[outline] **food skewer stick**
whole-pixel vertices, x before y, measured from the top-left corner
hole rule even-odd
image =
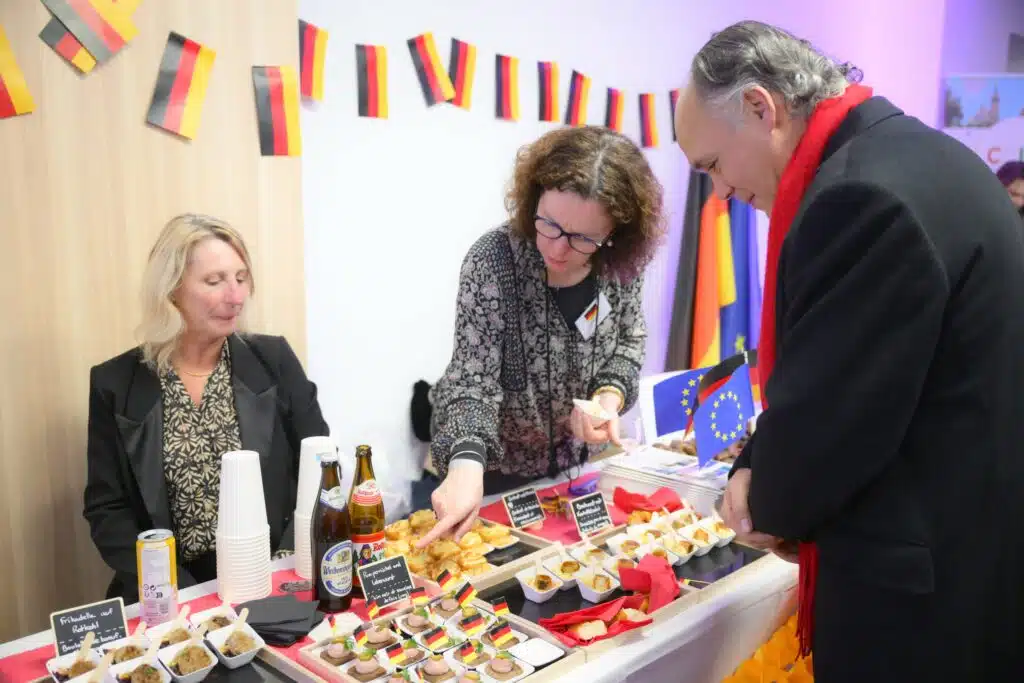
[[[106,653],[98,667],[92,672],[88,678],[88,683],[101,683],[113,660],[114,652],[115,651],[111,650]]]
[[[179,612],[179,613],[174,622],[178,627],[183,628],[187,628],[187,619],[191,611],[191,607],[188,605],[184,605]]]
[[[204,623],[191,634],[190,640],[192,645],[200,645],[203,637],[208,629],[208,623]]]
[[[82,661],[86,659],[89,652],[90,651],[95,640],[96,635],[94,631],[89,631],[86,635],[79,649],[76,657],[76,661]]]
[[[161,639],[158,638],[153,640],[149,648],[143,658],[143,662],[158,667],[157,660],[157,655],[160,645]]]
[[[247,619],[249,612],[249,608],[243,608],[241,612],[237,621],[232,625],[232,629],[231,634],[236,633],[243,629]]]

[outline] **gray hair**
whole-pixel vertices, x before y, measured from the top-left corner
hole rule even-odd
[[[859,80],[859,71],[849,64],[839,64],[814,48],[808,41],[800,39],[779,28],[756,21],[742,21],[715,34],[700,50],[694,58],[691,67],[692,84],[700,99],[711,107],[729,111],[731,115],[737,115],[741,106],[743,94],[752,87],[759,86],[782,97],[790,114],[805,119],[821,101],[841,95],[850,81]]]

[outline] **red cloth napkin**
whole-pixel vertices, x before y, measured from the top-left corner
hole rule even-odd
[[[671,567],[665,559],[654,555],[646,555],[640,561],[636,567],[623,567],[619,571],[622,589],[635,592],[649,594],[650,601],[646,612],[650,614],[673,601],[680,594],[680,588],[675,575]]]
[[[664,509],[673,512],[682,508],[682,502],[678,495],[671,489],[664,487],[660,488],[649,497],[627,491],[620,487],[616,487],[613,494],[613,501],[615,506],[628,513],[638,510],[653,512],[658,512]]]
[[[619,620],[613,623],[615,617],[623,608],[639,609],[644,599],[642,594],[624,597],[586,609],[568,613],[559,614],[553,617],[541,619],[537,623],[546,628],[565,645],[572,647],[589,645],[604,639],[613,637],[627,631],[644,626],[652,622],[650,617],[642,621],[636,622]],[[602,620],[607,625],[607,634],[590,640],[582,641],[569,632],[569,627],[576,624],[596,620]]]

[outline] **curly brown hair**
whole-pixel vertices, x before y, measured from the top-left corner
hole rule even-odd
[[[663,203],[663,188],[652,171],[642,151],[626,136],[604,127],[585,126],[561,128],[551,131],[519,151],[506,201],[512,233],[533,241],[536,235],[535,215],[542,194],[548,190],[572,192],[586,199],[593,199],[601,204],[613,222],[612,243],[598,250],[592,257],[594,269],[604,276],[627,280],[639,275],[651,259],[664,232]]]

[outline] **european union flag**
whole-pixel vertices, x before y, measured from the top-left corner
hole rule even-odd
[[[652,387],[656,433],[659,436],[684,430],[689,424],[697,398],[699,383],[707,368],[701,368],[681,372],[662,381]]]
[[[754,416],[753,399],[748,365],[744,364],[737,368],[726,382],[700,404],[694,417],[694,425],[698,458],[698,462],[701,467],[745,435],[748,421]]]

